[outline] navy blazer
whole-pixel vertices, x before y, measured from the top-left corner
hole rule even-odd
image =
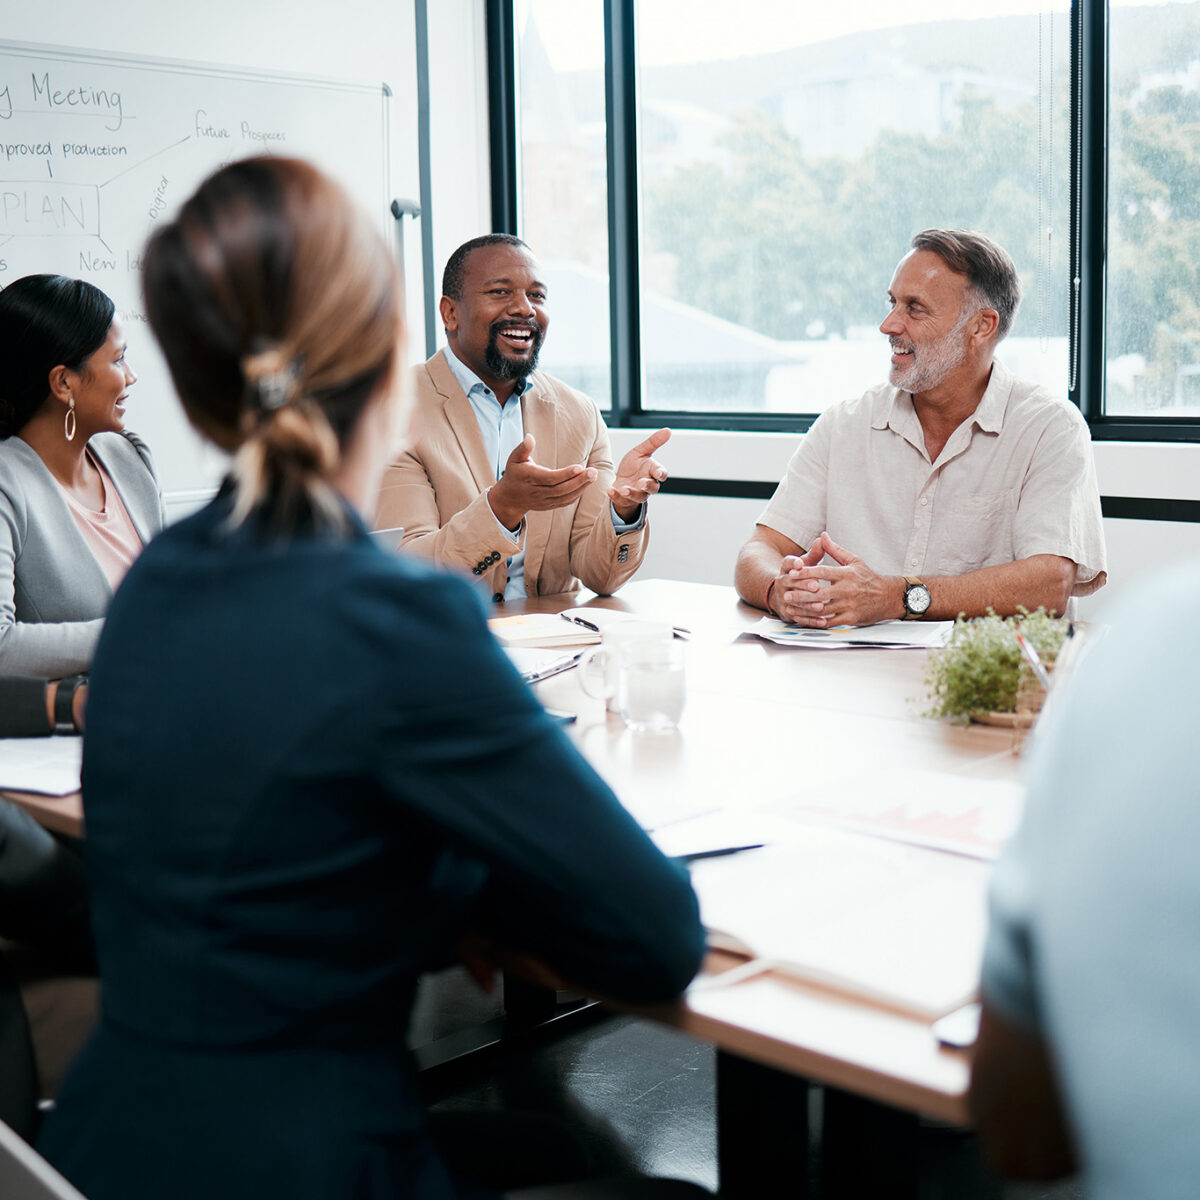
[[[535,700],[486,629],[484,607],[468,585],[429,566],[382,552],[357,522],[351,536],[267,540],[252,525],[229,533],[225,497],[156,538],[133,566],[112,606],[92,673],[83,775],[95,933],[103,983],[104,1023],[67,1081],[43,1143],[46,1154],[92,1200],[371,1197],[458,1196],[429,1146],[404,1032],[419,974],[449,958],[456,938],[468,927],[549,964],[580,987],[632,1001],[666,1000],[686,986],[704,950],[696,902],[682,867],[665,860]]]

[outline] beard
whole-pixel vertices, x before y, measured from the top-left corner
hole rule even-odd
[[[498,341],[499,330],[519,323],[508,320],[493,323],[490,329],[488,342],[485,351],[485,363],[496,378],[508,382],[522,382],[536,369],[543,335],[539,326],[531,322],[525,325],[531,332],[530,353],[528,358],[523,360],[507,356],[500,349]]]
[[[890,337],[889,342],[893,350],[914,350],[913,362],[905,367],[892,366],[888,377],[892,385],[911,394],[916,394],[936,388],[965,359],[966,349],[962,334],[969,320],[974,314],[967,306],[952,329],[942,337],[931,343],[917,347],[910,341]]]

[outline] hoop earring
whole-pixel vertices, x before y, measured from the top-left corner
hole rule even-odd
[[[76,433],[76,424],[75,403],[72,395],[68,402],[68,408],[65,416],[64,425],[64,431],[65,439],[69,442],[74,440]]]

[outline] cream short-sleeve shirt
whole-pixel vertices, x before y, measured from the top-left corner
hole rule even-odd
[[[758,521],[807,549],[823,530],[882,575],[956,575],[1041,554],[1061,555],[1078,565],[1073,595],[1084,597],[1106,581],[1106,555],[1098,488],[1088,426],[1075,406],[1039,385],[1016,377],[995,361],[987,389],[975,412],[953,432],[935,463],[930,461],[911,395],[887,384],[828,409],[817,419],[793,455],[786,474]]]

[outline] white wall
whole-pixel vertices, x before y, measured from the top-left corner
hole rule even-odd
[[[478,0],[428,0],[428,31],[430,62],[430,99],[433,253],[435,292],[439,296],[442,268],[455,247],[474,237],[491,231],[490,177],[485,6]]]

